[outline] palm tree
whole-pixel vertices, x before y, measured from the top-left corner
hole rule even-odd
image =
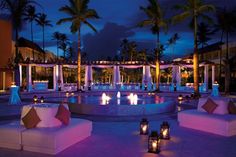
[[[147,16],[149,18],[141,22],[137,25],[141,27],[147,26],[151,26],[151,30],[154,35],[155,33],[157,38],[156,41],[156,51],[155,49],[156,57],[156,81],[156,88],[158,92],[159,90],[160,72],[160,29],[162,28],[166,29],[167,27],[167,23],[165,19],[164,20],[164,16],[160,6],[157,0],[147,0],[149,1],[149,5],[147,7],[143,7],[141,6],[140,8]]]
[[[3,0],[4,7],[8,12],[10,15],[10,19],[12,23],[12,26],[15,32],[15,57],[14,61],[15,63],[14,67],[15,75],[15,79],[16,85],[20,86],[20,79],[19,64],[19,60],[20,56],[18,50],[18,45],[19,33],[22,28],[23,23],[24,19],[24,16],[26,13],[28,6],[34,3],[36,3],[32,0],[5,0],[4,2]]]
[[[122,40],[120,45],[121,51],[122,61],[125,61],[128,53],[128,50],[129,40],[125,38],[125,39]]]
[[[217,11],[217,24],[216,26],[218,30],[221,30],[221,42],[223,39],[224,34],[226,37],[226,48],[225,65],[225,93],[228,94],[229,94],[230,84],[230,72],[229,55],[229,37],[230,33],[234,32],[236,30],[236,26],[235,22],[236,18],[236,11],[234,10],[229,11],[224,8],[225,9],[220,9],[220,7]],[[220,63],[221,61],[221,53],[220,55]],[[220,70],[221,72],[221,68],[220,66]],[[221,66],[221,63],[220,64]]]
[[[60,42],[59,46],[59,50],[60,48],[63,52],[63,58],[66,59],[66,53],[68,44],[65,42]]]
[[[200,44],[202,48],[208,45],[208,41],[212,40],[211,39],[209,36],[213,35],[215,31],[210,29],[208,24],[207,24],[203,22],[201,22],[198,26],[197,39],[198,47]]]
[[[59,44],[59,48],[63,51],[63,55],[64,59],[66,58],[66,54],[68,43],[68,38],[66,34],[62,34],[60,35]]]
[[[209,20],[209,19],[210,18],[202,13],[213,11],[215,10],[215,7],[212,5],[208,4],[204,4],[202,0],[186,0],[186,4],[184,5],[176,5],[175,8],[182,11],[181,13],[177,15],[172,18],[172,23],[176,23],[184,20],[189,17],[191,18],[191,25],[194,30],[194,48],[193,61],[194,79],[194,91],[195,95],[199,96],[199,70],[198,53],[197,34],[198,29],[198,25],[197,21],[199,17]]]
[[[33,35],[33,21],[35,21],[37,19],[38,15],[37,16],[35,6],[29,5],[27,8],[25,16],[27,16],[23,19],[30,22],[31,32],[31,39],[32,43],[34,42]],[[35,58],[34,49],[32,49],[33,55],[33,61]]]
[[[45,27],[48,26],[52,27],[51,21],[47,19],[47,15],[43,13],[39,13],[39,15],[37,19],[36,20],[38,25],[42,27],[43,37],[43,44],[44,58],[44,62],[45,60]]]
[[[168,38],[168,45],[172,47],[172,55],[171,56],[173,56],[174,54],[174,45],[176,44],[177,40],[181,39],[180,38],[178,34],[179,33],[175,33],[169,40]],[[171,57],[171,61],[173,58]]]
[[[77,66],[78,64],[77,75],[77,89],[80,90],[81,84],[81,28],[82,24],[85,24],[95,32],[97,32],[97,31],[93,25],[87,20],[90,19],[98,19],[99,17],[97,13],[94,9],[90,9],[88,8],[89,0],[69,0],[69,5],[65,5],[58,10],[65,13],[70,16],[69,17],[61,19],[56,23],[59,24],[67,22],[71,22],[71,26],[70,28],[72,33],[74,33],[78,32],[78,61]]]
[[[58,60],[59,53],[58,48],[59,50],[59,41],[61,38],[61,33],[57,32],[54,32],[52,36],[52,40],[56,40],[57,48],[57,58]]]

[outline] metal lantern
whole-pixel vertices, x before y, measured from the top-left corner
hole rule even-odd
[[[38,102],[38,98],[37,95],[34,95],[33,100],[34,103],[37,103]]]
[[[66,95],[66,97],[69,97],[69,92],[67,90]]]
[[[178,101],[181,102],[179,101],[183,101],[183,96],[180,94],[178,97]]]
[[[145,118],[143,118],[140,123],[140,135],[147,135],[149,132],[149,123],[147,119]]]
[[[162,139],[169,140],[170,138],[170,126],[168,122],[165,121],[161,124],[160,129],[160,138]]]
[[[43,103],[44,103],[44,97],[42,95],[40,98],[40,102]]]
[[[148,152],[150,153],[154,153],[158,154],[160,151],[160,139],[158,135],[158,132],[156,131],[152,131],[150,135],[149,134],[148,143]]]

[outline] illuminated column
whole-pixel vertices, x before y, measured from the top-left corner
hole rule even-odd
[[[208,83],[209,79],[208,73],[209,69],[209,65],[205,65],[204,68],[204,89],[203,89],[205,92],[208,91],[208,85],[209,81]]]
[[[212,68],[212,84],[214,84],[215,80],[215,65],[213,65]]]
[[[89,85],[90,85],[90,87],[93,80],[92,75],[92,66],[90,65],[86,65],[85,68],[85,87],[87,87],[88,89]]]
[[[31,70],[31,66],[29,63],[26,68],[27,75],[26,73],[27,81],[27,88],[28,92],[32,91],[32,81]]]
[[[3,85],[3,91],[5,91],[6,85],[6,72],[3,72],[3,83],[2,81]]]
[[[151,76],[150,67],[149,65],[145,65],[144,67],[143,65],[143,72],[142,83],[142,87],[143,89],[147,88],[149,90],[153,89],[152,88],[152,80]]]
[[[20,77],[20,86],[22,86],[22,65],[19,65],[19,69]]]
[[[172,89],[171,90],[173,91],[178,89],[179,86],[180,88],[181,84],[181,67],[177,65],[173,65],[172,68]]]
[[[115,87],[120,84],[120,70],[119,66],[115,65],[117,66],[113,66],[113,86]]]
[[[59,77],[58,75],[58,80],[59,80],[61,81],[57,81],[58,85],[58,88],[60,86],[62,91],[64,83],[63,76],[63,66],[62,65],[58,65],[58,71]]]
[[[53,88],[54,90],[58,90],[58,81],[59,75],[59,71],[58,68],[59,70],[58,65],[55,65],[53,68]]]

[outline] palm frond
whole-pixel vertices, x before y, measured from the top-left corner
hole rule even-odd
[[[96,28],[91,24],[87,21],[84,21],[84,23],[88,26],[95,32],[97,32]]]
[[[150,25],[153,25],[153,21],[151,20],[144,20],[140,22],[137,24],[137,26],[142,27]]]
[[[191,13],[189,11],[185,11],[187,12],[184,12],[180,14],[173,17],[172,16],[171,23],[174,24],[175,24],[182,21],[191,16]]]
[[[199,15],[200,14],[206,12],[211,12],[216,10],[214,6],[212,5],[203,5],[199,7],[197,11]]]
[[[70,22],[72,22],[74,18],[70,17],[66,18],[64,18],[59,20],[56,24],[59,25],[63,23]]]

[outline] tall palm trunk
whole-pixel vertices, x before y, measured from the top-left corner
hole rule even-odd
[[[194,19],[194,47],[193,62],[194,79],[194,91],[195,95],[199,95],[199,77],[198,79],[199,75],[199,61],[198,54],[197,39],[197,17],[195,14]]]
[[[45,31],[44,33],[45,29],[43,25],[42,27],[43,31],[43,44],[44,58],[44,63],[46,58],[45,49]]]
[[[59,42],[57,38],[57,61],[58,59],[59,53],[58,48]]]
[[[156,91],[159,91],[159,87],[160,75],[160,59],[159,61],[160,57],[159,54],[160,56],[160,43],[159,34],[159,30],[157,33],[157,47],[156,54],[157,52],[156,57]]]
[[[77,89],[78,91],[82,89],[80,88],[81,86],[81,26],[78,30],[78,56],[77,71]]]
[[[31,39],[32,43],[34,43],[33,34],[33,22],[31,20]],[[33,60],[35,60],[34,47],[32,50],[33,58]]]
[[[222,47],[221,45],[220,52],[220,57],[219,55],[220,60],[219,73],[219,83],[220,85],[222,81],[221,78],[222,64]],[[224,31],[222,31],[221,34],[221,40],[220,40],[222,44],[223,40]],[[214,83],[213,81],[212,84]]]
[[[15,34],[15,60],[14,75],[14,81],[18,87],[19,85],[20,87],[20,78],[19,63],[19,58],[18,47],[18,43],[19,33],[17,28],[14,30],[16,31]]]
[[[229,40],[228,42],[229,38],[229,33],[227,30],[226,35],[226,51],[225,66],[225,94],[229,94],[230,79],[230,71],[229,56]]]

